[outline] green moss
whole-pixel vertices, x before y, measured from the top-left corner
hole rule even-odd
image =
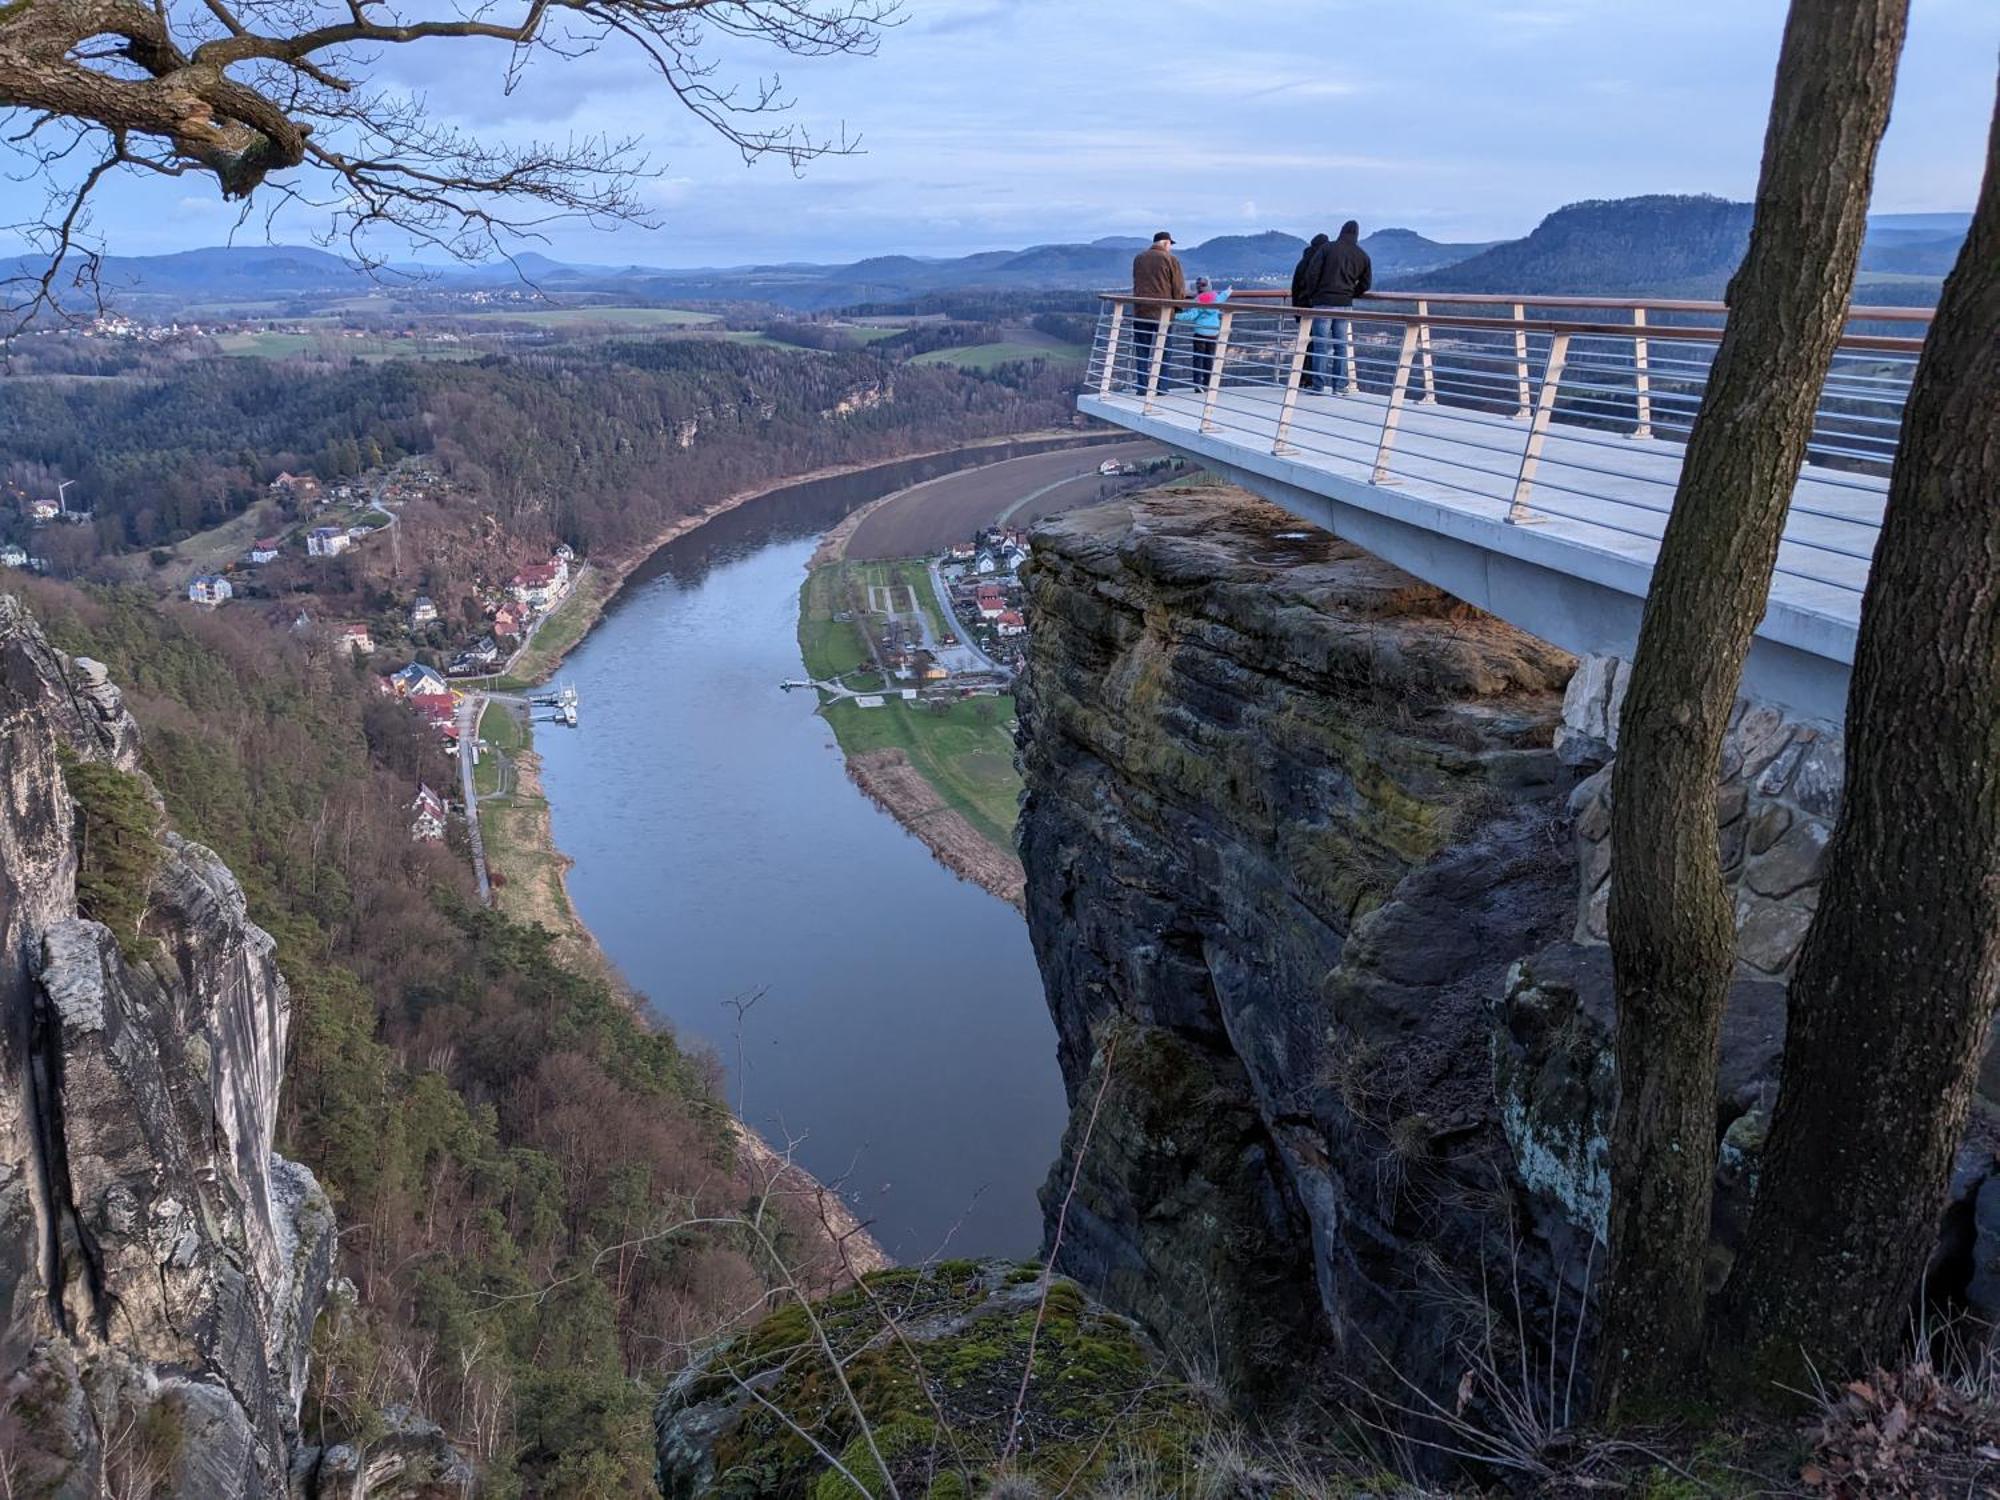
[[[1171,1377],[1125,1321],[1091,1306],[1074,1284],[1057,1279],[1042,1299],[1034,1294],[1039,1267],[963,1261],[877,1274],[856,1289],[819,1303],[813,1309],[853,1393],[851,1404],[799,1305],[780,1310],[742,1338],[716,1352],[700,1400],[751,1379],[788,1422],[760,1404],[745,1408],[740,1422],[715,1446],[716,1493],[734,1500],[873,1500],[882,1471],[860,1425],[864,1419],[903,1496],[946,1500],[985,1494],[1007,1440],[1031,1345],[1035,1361],[1015,1471],[1053,1491],[1094,1478],[1122,1456],[1178,1457],[1208,1426],[1207,1410]],[[914,1335],[908,1343],[890,1333],[883,1313]],[[852,1481],[823,1458],[813,1444],[839,1456]]]

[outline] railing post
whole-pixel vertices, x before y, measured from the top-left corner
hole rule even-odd
[[[1118,343],[1124,312],[1124,303],[1112,303],[1105,356],[1099,384],[1099,396],[1110,396],[1114,384]]]
[[[1430,325],[1427,321],[1418,325],[1418,338],[1420,347],[1423,382],[1423,393],[1419,404],[1436,405],[1436,399]],[[1423,320],[1428,318],[1428,302],[1420,299],[1416,304],[1418,317]]]
[[[1512,499],[1506,519],[1511,525],[1527,521],[1526,501],[1530,492],[1554,409],[1570,338],[1566,332],[1553,335],[1547,365],[1532,424],[1527,437]]]
[[[1652,436],[1648,339],[1640,332],[1634,336],[1636,407],[1636,425],[1630,437],[1649,440]],[[1634,307],[1633,312],[1634,328],[1643,330],[1646,326],[1646,312],[1644,307]]]
[[[1530,379],[1528,359],[1528,340],[1525,325],[1525,305],[1516,301],[1512,306],[1517,387],[1517,408],[1515,416],[1519,418],[1528,416],[1530,409]]]
[[[1221,314],[1217,338],[1211,356],[1211,364],[1205,393],[1199,430],[1207,434],[1216,430],[1213,416],[1227,356],[1234,313],[1225,309]]]
[[[1154,413],[1164,357],[1168,348],[1171,317],[1170,311],[1167,316],[1153,318],[1154,332],[1153,345],[1142,410],[1143,414],[1150,415]],[[1135,325],[1138,320],[1135,308]]]
[[[1342,334],[1343,362],[1343,382],[1342,393],[1351,396],[1361,394],[1357,376],[1357,353],[1354,336],[1354,321],[1350,318],[1339,319]]]
[[[1405,324],[1394,381],[1385,412],[1371,482],[1381,484],[1389,481],[1388,464],[1403,407],[1406,401],[1414,354],[1421,325]]]
[[[1272,449],[1273,455],[1285,455],[1296,451],[1287,441],[1298,397],[1301,380],[1309,345],[1313,320],[1310,316],[1299,317],[1285,391],[1283,396]]]

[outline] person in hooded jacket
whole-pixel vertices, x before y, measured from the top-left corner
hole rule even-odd
[[[1360,245],[1358,222],[1349,219],[1333,241],[1319,235],[1306,252],[1293,276],[1292,305],[1311,308],[1337,308],[1351,306],[1356,298],[1366,293],[1372,285],[1372,261]],[[1314,320],[1306,376],[1300,389],[1313,394],[1330,394],[1341,385],[1347,358],[1347,320],[1329,316]],[[1346,382],[1347,394],[1358,394],[1358,385]]]

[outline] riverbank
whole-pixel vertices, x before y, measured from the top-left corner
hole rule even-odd
[[[554,630],[552,638],[536,640],[534,652],[525,654],[510,679],[531,687],[547,681],[590,632],[606,607],[617,597],[630,575],[668,544],[749,503],[788,488],[917,461],[1022,444],[1046,444],[1085,448],[1130,440],[1123,434],[1044,429],[933,448],[894,457],[825,467],[745,488],[673,521],[641,543],[592,555],[588,571],[595,583],[587,595],[580,585],[544,625],[542,635]],[[903,486],[863,510],[896,498],[914,486]],[[851,518],[858,525],[862,515]]]

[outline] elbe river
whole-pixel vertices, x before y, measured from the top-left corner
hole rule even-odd
[[[811,694],[780,692],[779,681],[804,675],[795,629],[805,563],[821,533],[860,504],[936,474],[1033,451],[1039,444],[910,461],[788,487],[732,510],[661,549],[636,573],[556,678],[579,689],[582,728],[536,727],[557,846],[575,861],[568,883],[577,910],[614,962],[686,1044],[712,1047],[725,1066],[730,1103],[773,1144],[842,1192],[892,1256],[1036,1254],[1042,1231],[1036,1192],[1054,1160],[1065,1115],[1053,1030],[1023,919],[1010,907],[938,866],[924,847],[855,789]]]

